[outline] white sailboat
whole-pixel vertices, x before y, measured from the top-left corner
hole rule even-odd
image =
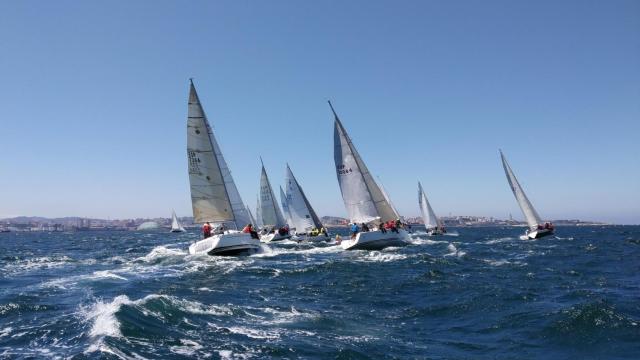
[[[188,166],[194,223],[206,223],[210,222],[219,225],[219,231],[208,237],[193,244],[189,248],[189,254],[230,255],[257,252],[260,248],[259,240],[252,238],[250,234],[239,232],[243,227],[250,222],[250,217],[242,200],[207,119],[192,81],[191,80],[189,99],[187,129],[187,144]]]
[[[432,236],[435,235],[443,235],[446,231],[444,227],[435,214],[430,204],[422,187],[420,182],[418,182],[418,193],[419,205],[426,230],[428,235]]]
[[[337,176],[345,206],[351,222],[358,224],[365,223],[376,224],[383,222],[399,220],[398,214],[390,204],[387,197],[376,182],[358,153],[331,104],[329,103],[335,119],[334,130],[334,154]],[[363,249],[378,250],[390,246],[399,246],[406,245],[408,238],[407,232],[401,228],[396,231],[386,231],[382,228],[372,231],[358,233],[350,239],[341,241],[342,249]]]
[[[286,198],[287,206],[291,219],[290,225],[296,229],[296,236],[302,236],[308,240],[322,240],[326,241],[330,239],[319,218],[309,202],[304,192],[292,172],[287,163],[285,176]]]
[[[535,239],[550,235],[554,233],[554,225],[550,222],[543,222],[541,218],[530,202],[514,174],[501,150],[500,149],[500,154],[504,170],[508,181],[514,195],[525,217],[529,228],[523,236],[520,237],[523,239]]]
[[[267,242],[282,240],[291,238],[291,235],[288,230],[284,231],[286,227],[286,222],[280,209],[276,202],[274,193],[264,166],[262,163],[260,186],[260,209],[261,221],[263,228],[260,234],[260,241]]]
[[[175,211],[172,211],[172,219],[171,230],[169,231],[177,233],[178,232],[184,232],[186,231],[182,225],[180,223],[176,215]]]

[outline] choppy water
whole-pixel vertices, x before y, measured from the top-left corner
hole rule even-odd
[[[226,359],[279,358],[431,358],[435,359],[478,358],[530,359],[537,358],[640,358],[640,226],[558,228],[558,237],[532,241],[518,240],[522,228],[457,228],[459,235],[431,238],[415,235],[410,246],[379,251],[344,252],[332,244],[313,245],[288,242],[273,245],[262,254],[241,258],[196,257],[187,255],[186,249],[197,234],[109,232],[0,234],[0,358],[222,358]]]

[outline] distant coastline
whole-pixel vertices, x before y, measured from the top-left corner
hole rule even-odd
[[[51,218],[32,216],[20,216],[11,218],[0,219],[0,232],[23,232],[36,231],[55,232],[115,230],[116,231],[136,231],[142,223],[156,223],[159,228],[170,228],[171,218],[156,218],[110,219],[104,219],[73,217]],[[527,225],[523,222],[511,219],[497,219],[492,217],[470,216],[449,216],[440,218],[447,227],[480,227],[505,226],[522,227]],[[618,225],[597,221],[586,221],[575,219],[568,220],[567,219],[552,220],[556,226],[583,226]],[[323,216],[321,220],[328,227],[338,227],[348,225],[348,220],[342,217],[328,216]],[[193,224],[193,217],[180,217],[179,219],[186,228],[199,228],[201,224]],[[418,226],[423,225],[421,217],[409,217],[404,220],[411,225]]]

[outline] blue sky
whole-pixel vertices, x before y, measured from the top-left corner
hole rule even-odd
[[[194,77],[198,92],[245,201],[254,208],[262,156],[274,186],[282,182],[287,160],[320,215],[345,215],[333,164],[333,122],[326,100],[330,98],[369,168],[381,181],[404,216],[418,215],[416,182],[420,179],[436,212],[522,218],[501,169],[497,148],[502,148],[535,206],[544,218],[577,218],[640,224],[640,1],[604,1],[253,1],[140,1],[132,2],[26,1],[0,2],[0,165],[0,217],[19,215],[63,216],[72,215],[110,218],[168,216],[174,207],[179,215],[190,215],[185,131],[189,77]]]

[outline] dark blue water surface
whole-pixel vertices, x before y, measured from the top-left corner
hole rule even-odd
[[[640,358],[640,226],[603,226],[595,227],[560,227],[556,236],[535,241],[518,240],[523,228],[455,228],[458,235],[428,238],[423,234],[414,235],[410,246],[379,251],[344,251],[332,244],[299,244],[291,242],[270,245],[264,253],[242,258],[222,258],[187,255],[186,247],[199,236],[193,233],[137,232],[22,233],[0,234],[0,358],[117,358],[130,359],[189,358],[260,359],[264,358],[337,359],[421,358],[444,359],[505,359]]]

